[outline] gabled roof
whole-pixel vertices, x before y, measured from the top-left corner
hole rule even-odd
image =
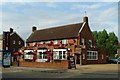
[[[57,27],[51,28],[40,30],[38,30],[32,33],[27,40],[27,42],[37,42],[41,41],[54,40],[62,39],[73,38],[78,37],[78,34],[83,24],[84,23],[76,23],[78,24],[73,24],[61,26]]]
[[[16,35],[23,41],[24,41],[16,32],[12,32],[11,34],[10,32],[10,37],[14,35]]]

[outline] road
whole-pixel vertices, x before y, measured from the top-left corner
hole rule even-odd
[[[40,71],[36,69],[37,70],[31,70],[21,69],[17,69],[3,68],[3,70],[2,77],[5,78],[118,78],[118,66],[115,64],[111,64],[107,65],[104,64],[100,65],[90,65],[80,66],[76,69],[62,70],[64,71],[59,70],[58,69],[56,73],[56,70],[51,70],[49,71],[45,70],[41,71],[40,69]]]

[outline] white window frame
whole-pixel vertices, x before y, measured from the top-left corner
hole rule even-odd
[[[21,41],[19,41],[19,45],[21,45]]]
[[[84,43],[81,45],[85,45],[85,39],[83,38],[81,38],[81,43],[79,44]]]
[[[26,54],[25,57],[25,59],[31,59],[32,60],[33,59],[33,55],[31,54]]]
[[[24,59],[33,59],[33,55],[32,54],[30,55],[26,53],[30,52],[33,52],[33,50],[25,50],[24,53],[24,57],[25,55]]]
[[[90,40],[89,39],[88,44],[91,43],[90,47],[92,47],[92,40]]]
[[[47,41],[44,43],[49,44],[51,43],[51,41]]]
[[[36,60],[37,62],[46,62],[48,59],[45,58],[43,57],[44,56],[44,54],[41,54],[42,53],[47,51],[46,49],[43,49],[43,50],[37,50],[37,60]],[[40,54],[42,55],[42,58],[41,59],[39,58]],[[40,52],[42,52],[40,53]]]
[[[40,44],[43,44],[45,42],[40,42]]]
[[[87,51],[87,60],[98,60],[98,51]]]
[[[104,55],[102,53],[102,61],[104,59]]]
[[[85,59],[85,53],[83,53],[83,59]]]
[[[67,60],[67,49],[53,49],[53,59],[55,60]],[[60,50],[62,53],[62,58],[60,59]],[[56,54],[56,52],[57,52],[57,53]],[[65,51],[65,54],[64,53]],[[65,59],[64,57],[65,56]]]
[[[62,44],[67,44],[68,42],[68,40],[67,39],[63,39],[62,42]]]
[[[13,40],[13,44],[17,43],[15,42],[17,41]]]
[[[56,40],[54,40],[54,44],[58,44],[58,41]]]
[[[35,46],[36,42],[33,42],[33,46]]]

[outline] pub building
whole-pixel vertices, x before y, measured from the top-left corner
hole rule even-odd
[[[40,30],[37,30],[37,27],[32,27],[32,32],[31,34],[26,41],[27,47],[24,51],[24,60],[28,60],[35,63],[42,63],[42,64],[39,64],[39,67],[43,66],[43,64],[43,63],[47,63],[47,62],[51,63],[55,63],[59,62],[60,63],[65,63],[60,65],[65,65],[63,64],[68,65],[67,67],[71,66],[70,65],[70,56],[73,56],[75,64],[85,65],[86,64],[99,64],[106,63],[106,52],[101,49],[96,47],[96,44],[89,26],[88,19],[88,17],[86,16],[84,17],[83,18],[83,22],[79,23],[66,25],[57,27],[44,29]],[[29,48],[32,48],[30,51]],[[30,63],[28,63],[32,65],[29,66],[31,66],[33,65]],[[66,61],[66,63],[64,62],[62,61]],[[30,65],[26,65],[28,66]],[[35,66],[34,64],[33,66]],[[47,66],[49,66],[48,64]]]

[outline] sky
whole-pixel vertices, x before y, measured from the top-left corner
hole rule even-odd
[[[104,29],[105,29],[109,32],[114,32],[118,37],[118,2],[25,2],[21,0],[17,0],[21,2],[4,2],[0,3],[0,34],[2,34],[2,31],[8,31],[10,27],[11,28],[12,28],[25,40],[28,38],[32,31],[32,27],[35,26],[36,26],[38,30],[41,29],[50,28],[64,25],[71,24],[80,23],[83,21],[83,17],[86,16],[88,16],[90,29],[93,31],[101,31]]]

